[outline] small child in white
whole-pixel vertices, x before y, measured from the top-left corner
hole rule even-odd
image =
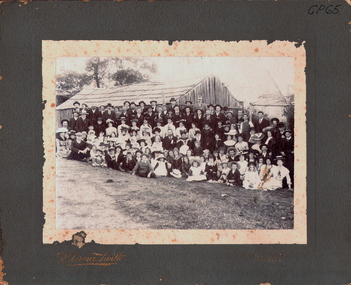
[[[185,180],[188,181],[205,181],[207,180],[206,176],[200,167],[200,164],[198,160],[193,160],[192,165],[190,168],[189,173],[189,177]]]
[[[157,162],[155,166],[154,167],[154,172],[157,178],[158,177],[167,176],[168,174],[168,172],[164,155],[162,154],[157,158]]]
[[[243,187],[246,189],[251,189],[249,190],[258,189],[259,185],[259,184],[261,181],[259,177],[258,173],[254,164],[252,163],[250,163],[248,167],[248,169],[246,173],[245,172],[245,177],[243,183]]]

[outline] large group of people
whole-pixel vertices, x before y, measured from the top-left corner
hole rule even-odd
[[[230,186],[243,187],[247,189],[274,190],[285,187],[291,188],[293,183],[294,165],[294,144],[293,133],[277,118],[268,119],[262,111],[258,112],[255,120],[250,120],[249,115],[240,109],[233,112],[219,105],[209,105],[204,108],[195,108],[189,100],[181,108],[173,97],[168,104],[159,104],[153,99],[148,107],[144,101],[138,103],[126,101],[122,107],[114,107],[109,103],[105,106],[88,106],[76,101],[73,105],[72,117],[63,119],[56,135],[56,156],[90,163],[94,167],[107,167],[139,176],[152,178],[168,176],[189,181],[206,181],[214,183],[224,183]]]

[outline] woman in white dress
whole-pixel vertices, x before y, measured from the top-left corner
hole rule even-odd
[[[285,159],[281,156],[277,156],[275,160],[276,160],[277,166],[273,166],[271,170],[271,176],[269,180],[262,185],[263,190],[275,190],[283,187],[283,183],[282,182],[285,177],[288,185],[288,189],[291,189],[291,179],[289,170],[287,168],[283,166],[283,161]]]

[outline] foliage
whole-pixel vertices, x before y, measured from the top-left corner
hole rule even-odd
[[[149,81],[151,74],[157,71],[156,65],[149,60],[144,58],[124,57],[111,57],[107,58],[93,57],[86,60],[85,72],[81,73],[70,71],[65,71],[62,73],[57,75],[56,80],[57,102],[58,105],[62,103],[82,90],[85,86],[93,83],[96,88],[108,87],[111,86],[137,83]]]
[[[124,69],[116,72],[112,77],[112,79],[116,81],[115,85],[123,85],[127,84],[139,83],[143,82],[148,81],[149,78],[150,77],[136,70],[130,69]]]

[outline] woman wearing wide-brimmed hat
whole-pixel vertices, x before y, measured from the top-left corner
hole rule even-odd
[[[68,146],[68,129],[66,128],[60,127],[56,132],[56,156],[61,157],[66,157],[69,155],[70,151],[70,150]]]
[[[154,172],[157,178],[158,177],[164,177],[168,175],[168,169],[166,160],[163,154],[161,154],[161,155],[157,157],[157,161],[154,167]]]
[[[291,189],[291,179],[289,170],[285,167],[283,165],[284,157],[278,155],[275,159],[277,165],[272,167],[271,172],[272,174],[269,180],[262,185],[263,190],[275,190],[283,187],[283,180],[285,177],[288,185],[288,188]]]

